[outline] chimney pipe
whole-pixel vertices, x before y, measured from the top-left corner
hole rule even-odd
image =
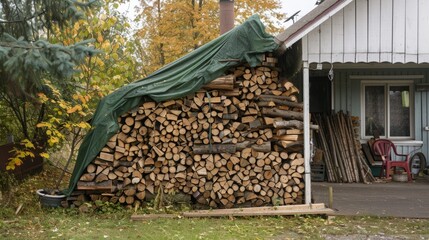
[[[234,0],[219,0],[220,8],[220,33],[221,35],[235,27],[234,26]]]

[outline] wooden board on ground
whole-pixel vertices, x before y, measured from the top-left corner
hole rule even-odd
[[[182,215],[178,214],[149,214],[137,215],[135,214],[131,216],[131,220],[138,221],[149,220],[165,218],[178,218]]]
[[[184,217],[194,218],[195,217],[214,217],[237,216],[273,216],[300,215],[330,215],[335,213],[335,210],[328,208],[322,203],[315,204],[288,205],[283,206],[263,207],[258,207],[227,209],[198,210],[192,211],[184,212],[180,215]],[[153,214],[150,219],[148,215],[135,215],[131,216],[131,220],[136,221],[141,220],[153,219],[154,215],[158,214]],[[179,216],[177,215],[171,214],[170,219]],[[165,214],[161,214],[159,218],[165,218]]]

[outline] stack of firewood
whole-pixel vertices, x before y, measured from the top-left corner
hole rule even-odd
[[[77,184],[76,193],[82,195],[75,199],[81,200],[86,196],[93,200],[100,200],[123,203],[129,205],[138,204],[149,199],[153,199],[160,194],[189,194],[199,203],[215,208],[228,208],[242,206],[280,205],[302,203],[304,186],[304,160],[302,154],[303,123],[302,104],[297,101],[298,89],[289,81],[279,81],[279,71],[274,67],[276,59],[268,54],[262,66],[253,68],[243,65],[230,70],[226,75],[215,80],[193,95],[185,98],[160,102],[146,102],[138,108],[123,115],[118,119],[120,131],[112,137],[93,162],[89,165]],[[77,206],[80,201],[73,201]]]

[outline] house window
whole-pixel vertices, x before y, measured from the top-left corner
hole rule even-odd
[[[369,138],[375,135],[387,138],[409,139],[413,137],[412,132],[413,123],[412,106],[412,85],[409,83],[400,83],[385,81],[382,82],[378,81],[377,83],[365,82],[363,84],[363,104],[364,108],[362,112],[362,125],[364,128],[362,131],[364,137]]]

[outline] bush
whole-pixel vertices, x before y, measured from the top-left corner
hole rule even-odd
[[[1,171],[0,174],[0,205],[6,206],[9,202],[10,201],[10,197],[14,188],[17,184],[17,182],[14,176],[11,174],[10,173]]]

